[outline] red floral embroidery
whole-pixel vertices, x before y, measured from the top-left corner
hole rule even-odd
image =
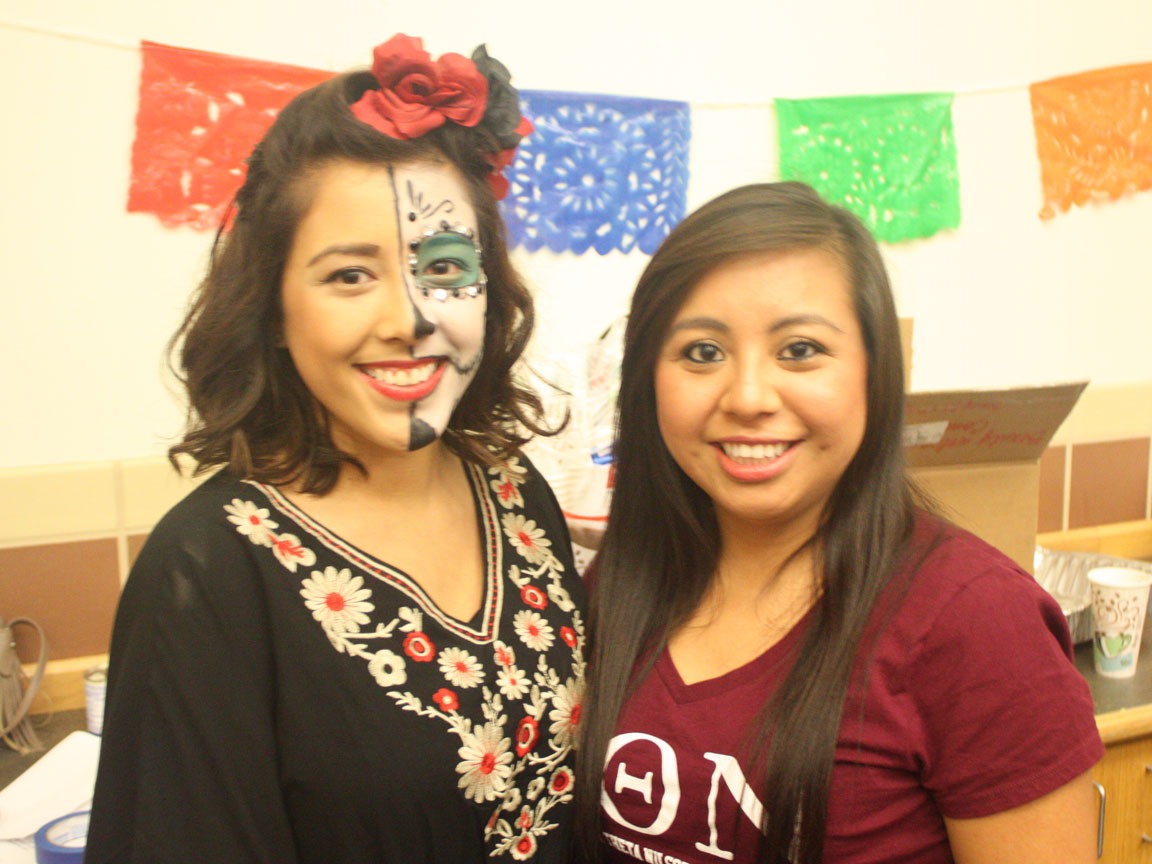
[[[516,733],[516,750],[517,756],[522,757],[534,747],[539,737],[539,728],[536,719],[530,716],[526,716],[519,723]]]
[[[444,711],[454,711],[458,709],[459,705],[458,698],[454,692],[446,688],[441,688],[434,693],[432,697],[433,701]]]
[[[562,767],[556,771],[550,782],[550,789],[553,794],[561,794],[570,790],[573,784],[574,778],[573,772],[568,767]]]
[[[405,638],[403,645],[405,653],[416,662],[427,662],[432,660],[436,654],[435,646],[423,632],[414,631]]]
[[[295,538],[282,537],[275,540],[273,544],[275,548],[282,556],[301,559],[306,557],[303,547],[299,543],[294,542]]]
[[[543,609],[548,605],[547,597],[543,591],[532,585],[525,585],[521,591],[521,595],[525,604],[536,609]]]
[[[578,643],[578,636],[572,628],[567,626],[562,626],[560,630],[561,639],[570,647],[576,647]]]
[[[516,842],[512,848],[513,858],[517,860],[525,860],[534,855],[537,847],[537,842],[534,835],[525,832]]]

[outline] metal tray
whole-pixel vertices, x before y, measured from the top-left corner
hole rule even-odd
[[[1034,559],[1034,570],[1036,581],[1050,593],[1060,604],[1068,621],[1074,644],[1091,641],[1093,634],[1091,610],[1091,593],[1087,575],[1090,570],[1096,567],[1115,566],[1142,570],[1152,573],[1152,563],[1092,553],[1059,551],[1037,546]]]

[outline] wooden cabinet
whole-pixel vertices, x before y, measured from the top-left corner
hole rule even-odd
[[[1106,790],[1106,807],[1102,864],[1152,864],[1152,735],[1108,743],[1105,759],[1093,770],[1094,777]]]

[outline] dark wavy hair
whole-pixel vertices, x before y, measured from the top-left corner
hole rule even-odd
[[[694,288],[712,271],[735,260],[777,250],[823,249],[839,258],[848,272],[867,356],[866,427],[860,447],[836,485],[815,536],[809,542],[823,590],[813,608],[812,622],[796,661],[771,703],[763,708],[752,746],[754,784],[765,806],[763,860],[814,863],[821,860],[836,739],[853,668],[872,613],[899,564],[911,532],[918,495],[907,479],[901,437],[904,402],[902,358],[897,317],[887,275],[874,239],[853,214],[827,203],[803,183],[749,185],[721,195],[686,218],[667,238],[641,276],[633,298],[625,336],[615,450],[616,484],[606,533],[597,562],[590,621],[591,653],[577,784],[582,846],[591,860],[598,860],[601,779],[607,750],[625,700],[674,632],[700,603],[716,568],[720,549],[719,529],[711,500],[677,465],[663,442],[658,425],[653,370],[670,324]]]
[[[280,287],[284,265],[298,224],[310,206],[311,175],[334,159],[385,165],[446,160],[459,170],[465,181],[478,222],[478,235],[489,286],[483,358],[475,376],[449,421],[443,440],[450,449],[466,460],[490,465],[518,450],[530,433],[547,434],[538,395],[515,381],[511,371],[529,339],[534,319],[532,298],[508,258],[503,222],[487,179],[492,169],[484,154],[502,150],[501,141],[482,125],[468,129],[450,122],[414,140],[392,139],[357,119],[348,107],[378,83],[365,71],[342,74],[298,95],[283,110],[249,158],[247,176],[230,209],[231,225],[218,230],[207,273],[170,345],[174,370],[189,395],[187,430],[183,440],[168,450],[171,462],[184,453],[197,461],[196,474],[222,464],[237,476],[275,483],[299,481],[305,491],[323,494],[334,486],[342,463],[360,464],[332,444],[326,417],[299,376],[286,349],[281,347],[282,319]]]

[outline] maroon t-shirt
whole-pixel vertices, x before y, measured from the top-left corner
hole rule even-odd
[[[1072,646],[1059,604],[1009,559],[972,535],[951,528],[920,566],[892,618],[880,632],[867,659],[858,660],[838,738],[831,787],[824,861],[876,864],[953,862],[943,819],[988,816],[1032,801],[1084,773],[1103,756],[1088,687],[1071,662]],[[779,643],[746,665],[714,679],[685,685],[666,650],[626,705],[606,761],[602,815],[608,861],[712,862],[756,860],[762,811],[758,790],[747,784],[746,737],[758,711],[783,678],[808,625],[806,618]],[[933,522],[922,518],[917,534],[922,541]]]

